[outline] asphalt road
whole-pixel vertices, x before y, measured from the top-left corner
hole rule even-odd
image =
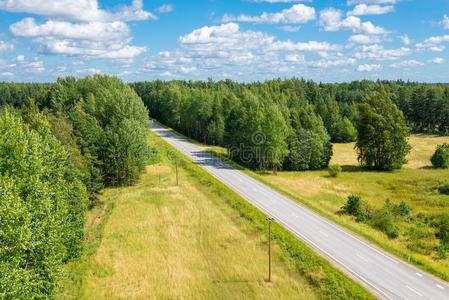
[[[449,285],[418,269],[370,245],[354,234],[311,211],[249,176],[218,159],[213,157],[202,149],[159,125],[153,123],[151,130],[233,190],[256,207],[274,219],[299,238],[311,246],[335,265],[344,271],[350,274],[381,297],[388,299],[444,299],[449,300]]]

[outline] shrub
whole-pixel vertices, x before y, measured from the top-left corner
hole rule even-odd
[[[443,185],[438,188],[438,192],[441,194],[445,195],[449,195],[449,184],[444,184],[446,185]]]
[[[349,195],[346,204],[341,208],[343,212],[347,214],[356,217],[357,222],[361,222],[366,221],[367,217],[368,219],[368,214],[367,209],[362,200],[360,196],[353,195]]]
[[[433,167],[447,169],[449,166],[449,144],[445,143],[441,145],[438,145],[435,152],[431,158],[431,162],[433,166]]]
[[[398,227],[394,224],[395,220],[393,214],[387,209],[384,208],[373,215],[371,222],[371,225],[375,228],[385,233],[388,237],[393,239],[398,237],[399,235],[399,231]]]
[[[338,176],[342,171],[342,169],[340,165],[336,164],[334,165],[330,165],[328,171],[330,176],[336,178],[334,177],[338,177]]]
[[[394,214],[398,216],[405,217],[409,216],[411,212],[411,209],[409,205],[403,201],[401,201],[399,205],[394,206],[393,210]]]
[[[436,234],[436,236],[440,241],[441,247],[442,245],[445,249],[449,248],[449,215],[447,214],[443,214],[445,215],[442,215],[438,225],[438,230]]]

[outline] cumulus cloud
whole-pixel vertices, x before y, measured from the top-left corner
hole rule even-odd
[[[206,74],[213,74],[214,78],[222,78],[228,76],[235,79],[241,79],[243,73],[252,78],[265,78],[277,76],[281,74],[292,75],[301,70],[305,70],[310,67],[315,68],[327,68],[346,65],[355,63],[355,59],[338,56],[338,51],[343,50],[342,46],[323,41],[311,41],[295,42],[288,40],[278,40],[273,36],[266,33],[248,30],[242,30],[237,23],[228,23],[214,26],[206,26],[196,29],[189,33],[179,37],[179,49],[172,51],[163,51],[145,61],[142,72],[158,75],[168,72],[176,78],[184,78],[187,73],[189,78]],[[307,56],[313,57],[319,55],[321,59],[314,61],[308,61]]]
[[[44,52],[56,54],[75,55],[87,56],[100,58],[123,59],[130,59],[144,52],[146,48],[127,45],[131,41],[130,34],[130,30],[127,24],[121,21],[117,21],[109,23],[100,22],[74,23],[63,21],[56,21],[50,20],[40,24],[36,23],[35,19],[31,18],[26,18],[10,26],[11,33],[19,37],[23,37],[32,38],[44,47]]]
[[[0,9],[10,12],[26,13],[38,15],[53,19],[90,22],[94,21],[101,22],[124,21],[134,21],[141,20],[156,19],[156,16],[149,12],[143,10],[143,0],[133,0],[132,5],[123,6],[112,12],[110,12],[100,9],[97,0],[35,0],[31,1],[27,0],[0,0]]]
[[[411,49],[404,47],[399,48],[395,49],[385,49],[380,45],[376,44],[374,45],[365,45],[360,47],[355,54],[354,54],[356,58],[361,59],[374,60],[378,61],[389,60],[395,60],[407,55],[411,54]]]
[[[409,37],[407,36],[409,35],[401,35],[403,36],[399,36],[399,37],[404,44],[406,45],[410,45],[411,41]]]
[[[440,57],[438,57],[428,60],[429,63],[438,64],[443,64],[445,61],[445,59]]]
[[[0,40],[0,52],[7,51],[13,51],[15,47],[14,46],[14,45],[8,42],[7,42]]]
[[[357,71],[362,72],[369,72],[378,71],[382,69],[382,66],[378,64],[362,64],[357,67]]]
[[[383,40],[380,36],[376,35],[369,35],[361,34],[358,34],[350,36],[349,41],[349,42],[361,44],[372,44],[381,42]]]
[[[288,24],[292,24],[305,23],[315,19],[316,15],[314,8],[301,4],[297,4],[289,8],[277,13],[268,13],[264,12],[263,14],[256,16],[247,15],[243,14],[238,16],[234,16],[226,14],[223,18],[223,22],[231,22],[236,21],[240,22],[261,23],[266,23],[277,24],[281,23]]]
[[[295,63],[305,63],[305,59],[304,55],[300,54],[288,54],[287,56],[286,54],[285,60],[286,62]]]
[[[441,25],[444,27],[442,28],[449,29],[449,18],[446,14],[443,16],[443,20],[441,21]]]
[[[283,25],[285,26],[279,26],[278,28],[284,31],[289,32],[297,32],[299,31],[301,27],[299,26],[287,25]]]
[[[174,9],[173,5],[169,4],[164,4],[155,9],[156,12],[161,13],[168,13],[173,11]]]
[[[420,43],[417,43],[416,46],[419,49],[423,50],[427,50],[436,52],[440,52],[444,50],[445,46],[440,44],[444,43],[449,42],[449,35],[442,35],[440,36],[433,36],[427,39]]]
[[[393,11],[395,7],[391,6],[370,5],[363,4],[359,4],[354,7],[353,10],[348,12],[347,14],[350,15],[358,16],[367,15],[379,15],[389,13]]]
[[[334,8],[329,8],[321,11],[320,13],[319,24],[324,31],[330,31],[351,30],[356,33],[375,34],[387,34],[388,32],[384,28],[373,25],[370,21],[362,22],[361,19],[355,16],[349,16],[343,19],[342,16],[342,11]]]
[[[12,12],[23,12],[38,15],[48,19],[37,23],[35,18],[28,17],[11,25],[10,30],[14,36],[32,39],[43,47],[39,49],[45,53],[112,59],[127,60],[132,59],[146,51],[146,48],[130,45],[132,40],[130,28],[126,22],[156,19],[154,15],[143,10],[143,0],[134,0],[131,4],[119,7],[113,11],[100,10],[97,0],[79,0],[75,1],[63,0],[37,0],[33,1],[21,0],[0,0],[0,9]]]
[[[273,51],[305,51],[314,52],[333,51],[340,50],[341,46],[333,44],[326,42],[311,41],[307,42],[300,42],[296,43],[289,41],[276,41],[270,45],[267,49]]]
[[[310,64],[311,67],[320,68],[324,68],[337,67],[354,65],[357,61],[353,58],[339,58],[335,59],[323,58]]]
[[[406,60],[397,63],[391,64],[391,67],[398,68],[406,68],[420,66],[425,65],[421,62],[416,60]]]

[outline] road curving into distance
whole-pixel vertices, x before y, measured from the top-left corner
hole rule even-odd
[[[274,219],[293,234],[311,246],[343,271],[350,274],[357,280],[381,297],[387,299],[416,299],[449,300],[449,285],[445,282],[436,278],[369,244],[356,235],[299,204],[232,166],[214,157],[208,152],[154,122],[149,128],[155,133],[179,151],[237,193],[250,203]]]

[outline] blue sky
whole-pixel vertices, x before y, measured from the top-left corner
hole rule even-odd
[[[327,0],[323,1],[275,0],[199,0],[191,1],[121,0],[0,0],[0,81],[52,81],[58,77],[67,75],[84,76],[99,72],[117,75],[127,81],[162,79],[221,79],[228,78],[240,81],[249,81],[276,78],[300,77],[327,82],[337,82],[361,79],[399,79],[432,82],[449,82],[449,0]]]

